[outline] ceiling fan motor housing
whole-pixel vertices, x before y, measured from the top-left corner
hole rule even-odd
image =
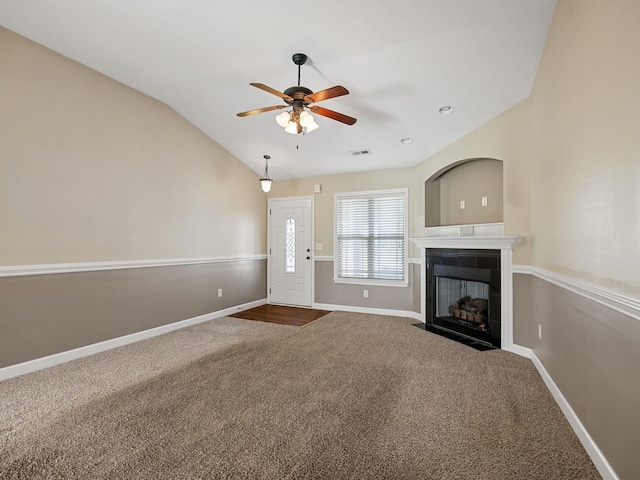
[[[314,92],[306,87],[300,86],[294,86],[285,90],[284,93],[295,100],[302,100],[308,95],[312,94]]]
[[[307,106],[307,102],[303,99],[314,92],[309,89],[302,86],[294,86],[286,89],[284,93],[293,99],[293,101],[284,99],[286,103],[293,107],[292,118],[293,121],[297,121],[299,114],[303,111],[305,106]]]

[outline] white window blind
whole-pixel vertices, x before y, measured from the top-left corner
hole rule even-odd
[[[377,193],[373,192],[345,194],[336,194],[336,279],[364,279],[388,281],[406,281],[405,271],[406,267],[405,251],[406,245],[406,190]]]

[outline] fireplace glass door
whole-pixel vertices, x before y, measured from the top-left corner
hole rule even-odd
[[[489,330],[490,287],[489,283],[440,276],[436,276],[435,314],[438,319],[460,325],[480,331],[485,332]]]
[[[492,347],[501,348],[501,290],[500,251],[488,250],[453,249],[427,249],[426,262],[426,328],[441,334]]]

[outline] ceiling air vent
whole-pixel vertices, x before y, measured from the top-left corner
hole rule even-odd
[[[361,150],[354,150],[350,152],[352,156],[370,155],[371,153],[372,152],[368,149],[365,149]]]

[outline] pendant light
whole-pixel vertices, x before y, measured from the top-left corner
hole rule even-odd
[[[273,180],[269,178],[268,171],[268,161],[271,157],[268,155],[264,155],[263,157],[265,160],[265,169],[264,176],[260,179],[260,183],[263,191],[267,194],[271,189],[272,184]]]

